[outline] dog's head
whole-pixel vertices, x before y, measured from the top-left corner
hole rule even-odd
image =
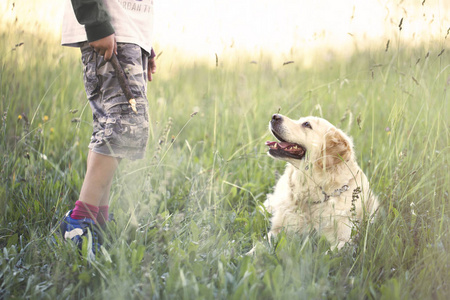
[[[274,114],[270,122],[269,127],[272,133],[280,142],[265,142],[269,149],[269,155],[275,158],[284,160],[295,166],[299,167],[306,158],[318,168],[325,170],[330,169],[353,158],[353,144],[350,138],[340,130],[324,119],[316,117],[305,117],[295,121],[285,116],[278,114]]]

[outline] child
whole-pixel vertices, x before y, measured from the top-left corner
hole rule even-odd
[[[108,220],[109,195],[114,173],[121,159],[126,158],[134,160],[143,158],[148,138],[148,101],[146,97],[146,82],[151,80],[151,74],[155,72],[154,54],[152,46],[153,0],[125,0],[121,1],[87,0],[67,0],[62,30],[62,45],[78,47],[81,49],[82,62],[84,67],[84,81],[86,93],[93,113],[93,132],[89,146],[87,162],[87,170],[78,201],[76,201],[74,209],[67,212],[60,227],[65,240],[71,239],[81,248],[83,238],[90,231],[93,237],[92,254],[100,247],[101,242],[97,233],[97,226],[103,227]],[[137,114],[133,111],[122,91],[109,61],[113,54],[116,55],[128,79],[131,90],[136,100]]]

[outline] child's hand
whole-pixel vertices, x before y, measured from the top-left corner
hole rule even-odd
[[[96,41],[90,42],[89,45],[99,54],[104,57],[105,60],[108,61],[110,60],[113,53],[117,54],[117,45],[114,34],[113,34],[106,37]]]
[[[148,63],[148,81],[152,81],[152,74],[156,73],[156,64],[154,56],[153,58],[149,58]]]

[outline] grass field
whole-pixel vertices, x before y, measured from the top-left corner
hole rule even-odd
[[[326,59],[317,59],[311,67],[303,67],[300,53],[289,56],[290,64],[275,63],[268,54],[233,53],[232,58],[221,58],[194,62],[175,53],[163,52],[158,59],[158,73],[149,87],[151,130],[148,150],[144,161],[122,163],[115,179],[111,197],[111,208],[117,222],[110,227],[111,237],[95,261],[89,262],[69,243],[63,243],[55,230],[58,221],[77,199],[84,175],[88,141],[91,131],[91,115],[82,84],[82,69],[77,50],[60,47],[57,39],[47,36],[31,35],[13,26],[0,30],[0,96],[1,100],[0,155],[0,298],[66,299],[361,299],[447,299],[450,294],[449,110],[450,62],[447,40],[412,48],[399,39],[393,40],[387,50],[385,41],[366,50],[357,51],[350,56],[328,55]],[[272,246],[262,240],[269,227],[268,217],[257,208],[271,189],[285,164],[267,157],[264,142],[270,138],[267,128],[271,115],[279,110],[292,118],[308,115],[322,116],[353,136],[358,159],[381,203],[382,211],[374,224],[361,224],[359,240],[339,251],[328,251],[330,245],[320,235],[297,236],[281,234]],[[244,255],[256,243],[259,250],[253,258]]]

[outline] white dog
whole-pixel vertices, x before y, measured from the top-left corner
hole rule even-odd
[[[348,136],[324,119],[316,117],[306,117],[295,121],[283,115],[275,114],[270,122],[270,131],[280,142],[266,142],[270,156],[288,162],[286,170],[275,186],[274,194],[269,194],[264,204],[268,212],[272,214],[269,236],[276,235],[282,230],[290,232],[306,232],[313,228],[326,237],[333,247],[341,248],[345,243],[350,241],[352,225],[362,220],[364,216],[369,217],[378,209],[378,201],[369,188],[369,182],[357,163],[354,154],[352,141]]]

